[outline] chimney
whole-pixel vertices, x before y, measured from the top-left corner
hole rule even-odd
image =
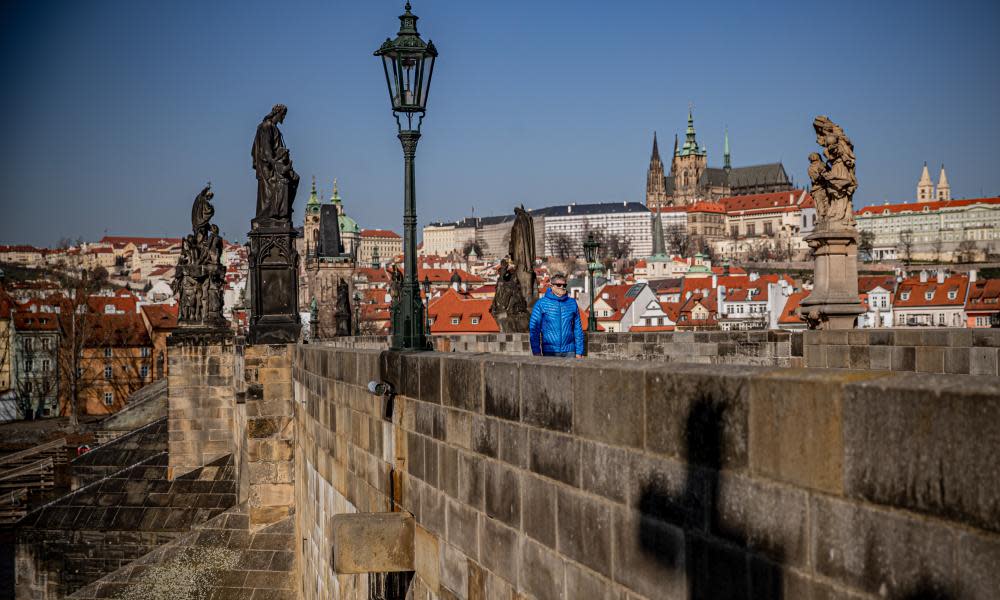
[[[944,284],[946,275],[944,270],[942,269],[943,270],[938,270],[937,275],[937,282],[939,285]]]
[[[712,287],[714,288],[718,287],[718,276],[714,273],[712,276]]]
[[[567,208],[567,212],[568,214],[572,212],[572,205],[568,205]]]
[[[754,282],[752,281],[757,281],[759,278],[759,273],[755,272],[751,272],[749,275],[749,281]]]
[[[974,284],[977,280],[977,270],[972,268],[969,272],[969,282]]]

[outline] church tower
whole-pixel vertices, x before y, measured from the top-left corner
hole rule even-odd
[[[701,195],[699,185],[700,179],[707,166],[707,150],[698,144],[693,121],[693,112],[689,109],[688,121],[685,141],[682,147],[675,151],[671,167],[671,174],[673,178],[675,204],[689,205],[697,201]]]
[[[650,163],[647,173],[646,198],[647,207],[651,209],[657,209],[667,205],[667,198],[663,165],[659,154],[656,134],[654,131],[654,136],[652,152]]]
[[[934,200],[934,186],[929,174],[926,161],[923,167],[922,174],[917,187],[917,198],[918,202],[929,202]]]
[[[315,176],[313,176],[310,195],[305,207],[304,231],[305,255],[307,259],[314,257],[318,251],[319,239],[320,208],[321,206],[317,192]]]
[[[939,201],[950,201],[951,199],[950,188],[945,171],[944,165],[942,164],[936,191],[936,199]]]

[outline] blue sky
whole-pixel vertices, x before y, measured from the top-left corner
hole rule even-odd
[[[781,160],[797,181],[805,181],[806,155],[815,149],[810,120],[825,113],[843,126],[856,145],[859,184],[855,205],[912,199],[922,164],[946,165],[954,197],[1000,196],[1000,65],[1000,4],[994,0],[941,2],[603,2],[415,0],[420,29],[441,51],[417,159],[419,222],[510,212],[515,204],[536,207],[569,202],[642,201],[653,130],[669,150],[674,132],[683,135],[688,104],[693,102],[699,140],[709,148],[709,164],[721,166],[723,131],[728,126],[735,166]],[[73,0],[9,0],[0,7],[0,110],[5,117],[5,143],[0,146],[0,243],[52,244],[62,236],[96,239],[103,234],[182,235],[189,227],[189,204],[207,180],[213,181],[219,227],[232,239],[244,240],[256,199],[249,150],[255,126],[276,101],[291,108],[282,130],[304,184],[295,207],[298,221],[314,174],[327,195],[336,176],[349,213],[364,227],[402,229],[402,157],[379,63],[371,52],[397,29],[403,2],[383,0],[322,2]]]

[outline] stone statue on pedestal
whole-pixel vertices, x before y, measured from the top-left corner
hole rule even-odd
[[[534,271],[535,253],[535,244],[533,222],[531,215],[522,207],[515,207],[515,220],[511,230],[508,256],[502,260],[499,268],[495,294],[490,310],[503,333],[527,333],[532,306],[537,298],[536,275]]]
[[[351,335],[351,315],[350,294],[349,285],[345,279],[339,279],[337,286],[337,292],[335,310],[335,336],[341,337]]]
[[[817,142],[823,149],[823,155],[810,153],[808,172],[811,182],[811,194],[816,205],[818,221],[813,233],[806,237],[814,257],[814,286],[811,294],[801,302],[798,313],[811,329],[849,329],[854,327],[856,316],[864,312],[859,299],[857,283],[857,253],[858,235],[852,207],[853,194],[857,187],[855,172],[855,157],[853,145],[841,127],[825,116],[817,116],[813,124]]]
[[[217,225],[209,224],[215,210],[211,202],[213,195],[210,183],[197,196],[192,206],[191,219],[193,232],[183,239],[181,256],[178,261],[172,286],[179,300],[178,324],[182,327],[224,329],[229,326],[222,314],[222,296],[224,283],[225,267],[221,264],[222,242]]]
[[[300,178],[293,168],[291,158],[278,125],[284,121],[288,111],[284,104],[276,104],[257,127],[251,150],[252,165],[257,181],[256,215],[253,220],[249,236],[250,290],[252,299],[249,338],[252,344],[277,344],[292,343],[298,340],[301,328],[298,304],[298,281],[299,257],[295,247],[295,231],[291,223],[292,209]]]

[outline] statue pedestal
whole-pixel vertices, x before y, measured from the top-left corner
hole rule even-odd
[[[252,344],[284,344],[298,342],[301,326],[298,302],[298,255],[294,243],[296,233],[290,222],[271,219],[255,220],[248,235],[250,248],[249,257],[250,268],[249,277],[251,301],[251,311],[248,341]]]
[[[854,329],[856,317],[865,311],[860,302],[857,285],[857,252],[858,234],[854,228],[835,229],[818,227],[816,231],[804,239],[812,249],[815,262],[813,291],[801,304],[797,311],[799,316],[809,324],[810,329]]]

